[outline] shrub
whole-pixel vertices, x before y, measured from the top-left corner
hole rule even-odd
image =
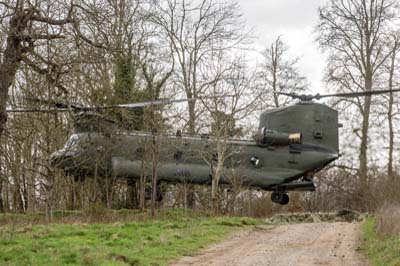
[[[396,204],[386,204],[379,208],[376,214],[377,223],[376,226],[377,232],[383,235],[388,236],[400,235],[400,205]]]

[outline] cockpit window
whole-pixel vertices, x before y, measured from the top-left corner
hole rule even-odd
[[[78,143],[79,139],[78,135],[77,134],[73,134],[66,143],[64,147],[66,149],[70,149],[74,147]]]

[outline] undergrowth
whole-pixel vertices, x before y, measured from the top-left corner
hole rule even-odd
[[[363,225],[363,244],[362,251],[366,254],[370,261],[373,266],[400,266],[400,236],[385,236],[377,232],[376,227],[376,218],[372,217],[368,217]]]

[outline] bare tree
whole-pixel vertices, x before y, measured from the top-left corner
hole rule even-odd
[[[388,158],[388,162],[387,173],[389,177],[393,179],[394,175],[393,170],[393,165],[394,157],[393,159],[394,147],[394,127],[393,122],[395,114],[394,107],[394,99],[393,93],[389,94],[387,114],[389,133],[389,143]],[[400,44],[399,35],[394,35],[393,40],[390,45],[391,52],[388,67],[389,76],[388,81],[388,89],[395,89],[396,84],[395,79],[395,69],[398,68],[398,52],[400,48]]]
[[[157,8],[157,12],[154,17],[154,21],[163,28],[165,34],[170,43],[176,63],[174,74],[175,83],[179,89],[178,93],[183,93],[188,98],[196,98],[204,94],[208,87],[210,87],[217,77],[207,73],[208,66],[212,56],[216,50],[229,50],[237,48],[247,40],[247,36],[241,29],[241,16],[237,2],[226,2],[215,0],[187,1],[185,0],[166,0],[160,2]],[[187,121],[184,126],[189,134],[197,134],[199,129],[198,121],[204,110],[199,108],[196,101],[190,101],[188,104],[188,116],[183,118]],[[193,187],[191,186],[184,191],[188,191],[187,200],[189,206],[193,208],[194,202],[194,196]]]
[[[328,67],[327,82],[337,89],[351,92],[358,91],[371,91],[374,86],[374,81],[376,77],[378,70],[382,68],[389,55],[384,49],[385,37],[388,22],[394,17],[393,9],[396,8],[397,1],[389,0],[350,0],[346,1],[334,0],[330,0],[328,4],[320,8],[320,18],[319,23],[316,29],[318,36],[317,40],[322,48],[329,50],[329,62]],[[368,135],[370,123],[370,115],[372,102],[370,95],[362,99],[348,100],[355,105],[362,117],[362,126],[360,135],[359,162],[359,173],[362,191],[367,188],[368,162],[367,149],[368,151]]]
[[[298,57],[292,58],[288,58],[288,52],[289,48],[283,41],[281,36],[278,36],[274,42],[266,49],[261,53],[264,60],[260,70],[259,76],[264,84],[264,89],[265,93],[261,94],[264,102],[268,105],[272,105],[270,100],[272,97],[274,107],[279,107],[286,104],[290,101],[290,98],[277,94],[277,92],[294,93],[302,92],[307,86],[305,77],[300,75],[297,69],[297,66],[299,59]]]
[[[227,50],[237,47],[245,41],[247,37],[240,29],[241,16],[238,12],[239,8],[236,2],[229,3],[212,0],[204,0],[197,2],[169,0],[160,2],[159,9],[159,14],[155,15],[155,20],[164,30],[171,44],[176,60],[176,70],[175,72],[177,84],[187,98],[196,98],[202,95],[209,86],[213,83],[215,78],[208,73],[204,74],[210,59],[215,50]],[[196,109],[196,101],[190,101],[188,104],[188,134],[195,134],[198,130],[196,123],[199,113]]]
[[[50,64],[52,68],[42,69],[39,64],[48,63],[46,57],[41,56],[41,46],[49,40],[57,40],[66,38],[67,27],[73,25],[73,5],[60,1],[49,4],[45,1],[39,1],[20,0],[16,1],[0,1],[0,11],[4,28],[3,33],[7,35],[6,42],[6,46],[2,56],[0,67],[0,135],[3,133],[7,116],[6,111],[6,106],[8,98],[8,91],[14,80],[16,74],[22,63],[43,74],[54,83],[58,86],[58,81],[52,74],[52,70],[61,67],[54,62]]]
[[[227,161],[235,153],[239,152],[230,140],[235,135],[240,131],[235,128],[236,122],[250,115],[254,110],[254,104],[257,98],[252,96],[252,89],[255,73],[251,71],[243,64],[244,60],[241,57],[228,60],[229,56],[227,53],[220,51],[215,54],[214,60],[215,60],[214,66],[208,70],[213,73],[218,73],[217,78],[210,88],[208,88],[208,94],[212,96],[208,102],[204,102],[205,107],[210,114],[213,122],[211,125],[213,130],[212,149],[203,151],[203,157],[210,167],[212,176],[211,193],[212,206],[211,210],[214,215],[217,211],[218,189],[220,180],[224,173]],[[228,97],[220,97],[222,96],[230,96]]]

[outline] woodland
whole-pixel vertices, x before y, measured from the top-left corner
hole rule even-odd
[[[246,24],[237,2],[213,0],[90,0],[86,1],[0,0],[0,213],[25,213],[44,212],[47,221],[51,221],[58,210],[152,209],[153,214],[164,208],[180,208],[228,215],[262,217],[285,211],[333,211],[345,208],[362,211],[375,211],[383,206],[400,203],[399,159],[399,122],[399,93],[353,98],[338,98],[327,100],[326,104],[338,110],[343,128],[339,131],[342,157],[316,176],[320,188],[314,193],[293,193],[289,206],[278,206],[270,202],[270,193],[247,188],[235,180],[230,187],[218,185],[225,159],[229,156],[228,138],[250,139],[257,130],[258,118],[262,111],[295,103],[293,99],[274,92],[308,93],[308,80],[298,70],[299,58],[291,56],[284,36],[274,36],[275,41],[259,51],[253,47],[255,37],[250,25]],[[167,99],[197,98],[197,100],[155,108],[113,109],[100,111],[101,115],[115,120],[121,129],[152,132],[159,138],[164,134],[174,134],[178,130],[184,134],[193,135],[209,134],[217,138],[218,162],[211,168],[212,186],[181,184],[163,186],[164,201],[156,203],[157,170],[150,179],[133,181],[92,176],[78,181],[50,165],[49,156],[61,148],[72,134],[77,106],[99,106]],[[319,8],[319,22],[314,27],[315,41],[328,56],[322,92],[357,92],[384,89],[398,89],[400,82],[400,8],[397,0],[331,0]],[[157,169],[157,154],[162,145],[155,141],[149,144],[148,163]],[[5,110],[19,108],[40,109],[48,112],[11,113]],[[68,112],[51,112],[59,106],[70,108]],[[151,195],[147,195],[147,188],[153,188]]]

